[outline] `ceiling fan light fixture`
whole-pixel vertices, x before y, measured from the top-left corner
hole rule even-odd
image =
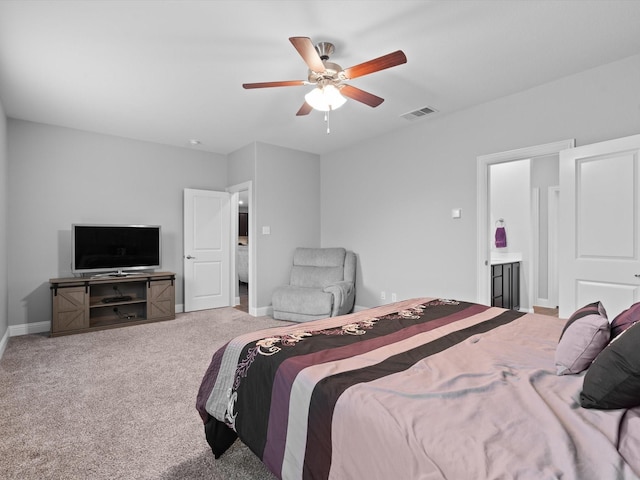
[[[310,85],[315,85],[314,89],[305,95],[305,101],[297,112],[295,116],[304,116],[309,114],[313,109],[325,112],[325,118],[328,118],[329,112],[342,106],[348,98],[372,107],[378,107],[384,99],[343,82],[403,64],[407,62],[406,55],[400,50],[373,59],[345,69],[339,65],[328,60],[335,50],[333,44],[326,42],[321,42],[315,47],[309,37],[290,37],[289,40],[308,67],[308,80],[294,80],[269,82],[247,83],[242,84],[243,88],[248,89]]]
[[[305,95],[305,100],[310,106],[319,111],[326,111],[335,110],[343,105],[346,101],[346,99],[334,85],[329,84],[322,86],[318,86]]]

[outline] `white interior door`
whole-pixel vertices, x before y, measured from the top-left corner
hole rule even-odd
[[[577,308],[594,301],[602,301],[610,319],[640,299],[640,258],[639,254],[640,238],[639,189],[640,181],[640,135],[598,143],[564,151],[560,155],[560,172],[559,279],[559,316],[567,319]]]
[[[222,307],[231,305],[230,272],[231,253],[230,248],[230,193],[223,192],[189,189],[184,189],[184,196],[184,311],[190,311]]]

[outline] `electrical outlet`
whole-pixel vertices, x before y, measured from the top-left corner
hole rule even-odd
[[[391,296],[391,300],[392,302],[396,302],[397,300],[397,295],[396,293],[392,293]]]
[[[382,300],[386,300],[386,293],[385,291],[381,291],[380,295],[380,299]]]

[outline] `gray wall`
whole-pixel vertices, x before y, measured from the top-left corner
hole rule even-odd
[[[70,236],[72,223],[160,224],[163,228],[163,270],[177,272],[176,303],[183,304],[182,230],[183,220],[183,188],[223,190],[227,187],[227,161],[225,156],[86,132],[53,126],[10,119],[8,123],[9,167],[9,194],[10,208],[7,227],[9,259],[8,312],[10,325],[50,321],[51,311],[48,280],[53,277],[70,276]]]
[[[228,186],[238,185],[250,181],[255,181],[256,153],[256,143],[252,143],[228,155]]]
[[[270,305],[273,288],[283,284],[288,284],[293,255],[295,247],[320,247],[320,157],[314,154],[257,142],[256,147],[256,157],[255,210],[257,231],[255,235],[257,251],[257,304],[258,308]],[[261,229],[267,225],[272,233],[264,235]]]
[[[7,244],[8,236],[8,205],[9,201],[8,190],[8,163],[7,140],[7,121],[2,104],[0,102],[0,357],[8,337],[8,268],[7,264],[8,260],[8,248]]]
[[[419,120],[407,128],[342,151],[323,156],[321,162],[321,200],[322,246],[341,244],[358,253],[360,266],[356,304],[368,307],[383,303],[379,297],[380,291],[397,292],[398,300],[418,296],[443,296],[475,301],[476,297],[476,165],[478,156],[573,138],[581,145],[639,133],[640,123],[640,55],[629,58],[462,111]],[[462,208],[462,219],[451,219],[451,208]]]
[[[320,247],[320,157],[314,154],[263,143],[257,141],[229,155],[229,184],[234,185],[253,180],[253,195],[254,203],[250,220],[253,228],[250,246],[256,257],[256,285],[250,285],[250,289],[255,288],[257,314],[267,313],[273,291],[277,286],[288,283],[293,252],[296,247]],[[270,234],[263,234],[263,227],[270,228]]]

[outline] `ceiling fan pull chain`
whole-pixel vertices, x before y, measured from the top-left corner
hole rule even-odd
[[[327,124],[327,135],[330,134],[330,110],[325,112],[325,121]]]

